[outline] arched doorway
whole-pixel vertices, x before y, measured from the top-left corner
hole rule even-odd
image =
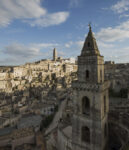
[[[90,143],[90,130],[87,126],[83,126],[81,130],[81,134],[82,136],[81,137],[83,142]]]
[[[83,97],[82,102],[82,113],[88,115],[90,114],[90,102],[88,98],[89,97],[84,96],[86,97]]]

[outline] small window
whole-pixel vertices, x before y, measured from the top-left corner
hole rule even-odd
[[[104,115],[106,112],[106,96],[104,96]]]
[[[82,136],[81,137],[83,142],[90,143],[90,129],[88,127],[84,126],[83,126],[81,130],[83,130],[81,132]]]
[[[90,103],[89,99],[85,96],[84,98],[83,96],[82,103],[82,113],[88,115],[90,114]]]
[[[102,70],[100,70],[100,82],[102,82]]]
[[[88,42],[88,47],[90,47],[90,42]]]
[[[86,79],[90,78],[89,77],[89,72],[90,71],[86,70]]]
[[[104,129],[104,136],[107,137],[107,124],[105,124]]]

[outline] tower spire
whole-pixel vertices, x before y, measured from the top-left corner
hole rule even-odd
[[[89,32],[91,29],[91,23],[90,21],[88,25],[89,27]]]
[[[86,55],[100,55],[100,53],[97,45],[96,40],[93,34],[91,24],[90,22],[88,26],[89,26],[89,31],[88,36],[87,36],[85,41],[84,44],[81,55],[85,56]]]

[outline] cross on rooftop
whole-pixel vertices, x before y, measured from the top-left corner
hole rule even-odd
[[[89,29],[91,29],[91,22],[89,22],[88,27],[89,25]]]

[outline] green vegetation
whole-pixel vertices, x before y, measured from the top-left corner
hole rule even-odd
[[[43,122],[43,128],[47,128],[51,123],[54,117],[54,114],[47,116]]]
[[[58,110],[58,105],[56,105],[54,109],[55,112],[59,111]]]
[[[47,128],[51,123],[52,122],[55,115],[58,110],[58,105],[56,105],[54,109],[54,113],[46,117],[44,121],[43,122],[43,128]]]

